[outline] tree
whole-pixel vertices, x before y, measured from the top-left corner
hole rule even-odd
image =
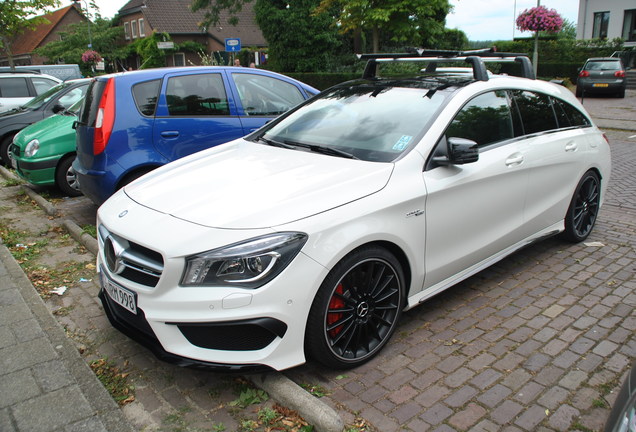
[[[49,21],[41,15],[35,18],[30,18],[39,13],[41,13],[47,8],[55,7],[59,5],[59,0],[3,0],[0,3],[0,46],[5,52],[9,60],[9,64],[13,69],[14,65],[12,47],[12,39],[17,35],[25,31],[34,29],[39,25]]]
[[[373,51],[378,52],[380,48],[380,40],[382,32],[394,42],[409,41],[422,32],[425,36],[429,32],[433,35],[442,33],[444,26],[444,20],[451,8],[448,0],[321,0],[317,12],[325,12],[329,10],[336,9],[341,12],[335,17],[341,32],[347,32],[361,30],[368,30],[372,31]]]
[[[269,63],[272,69],[287,72],[312,72],[329,70],[333,67],[342,51],[343,43],[342,38],[333,24],[333,17],[326,13],[313,13],[321,0],[296,0],[288,2],[284,0],[257,0],[255,7],[256,20],[269,46]]]
[[[93,74],[91,62],[83,62],[82,57],[87,50],[88,34],[88,24],[83,22],[69,25],[66,30],[60,33],[60,40],[53,41],[35,50],[36,53],[47,58],[52,61],[62,59],[64,63],[79,64],[83,74],[87,76]],[[111,70],[116,70],[114,63],[119,59],[127,58],[128,48],[117,46],[117,42],[123,35],[123,28],[119,26],[113,26],[111,20],[103,19],[98,16],[90,25],[91,32],[92,50],[96,51],[107,63],[111,64]]]
[[[241,11],[244,4],[249,3],[253,0],[192,0],[191,9],[194,12],[206,9],[204,20],[198,25],[203,28],[207,28],[218,24],[220,20],[220,14],[223,10],[227,10],[230,15],[229,23],[235,26],[238,22],[238,18],[236,15]]]

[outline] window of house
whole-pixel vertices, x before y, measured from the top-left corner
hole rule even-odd
[[[632,42],[636,41],[636,8],[631,10],[625,10],[624,20],[622,34],[622,39]]]
[[[130,41],[131,37],[130,22],[125,22],[124,25],[125,39]]]
[[[137,22],[136,20],[132,20],[131,22],[131,26],[132,38],[134,39],[138,37],[137,30]]]
[[[509,139],[513,138],[513,120],[507,96],[505,91],[496,91],[483,94],[476,97],[466,104],[451,123],[448,128],[445,134],[447,138],[453,137],[469,139],[474,141],[481,147]]]
[[[185,54],[183,53],[175,53],[173,56],[173,62],[174,66],[185,66]]]
[[[205,74],[187,75],[170,78],[167,85],[166,96],[169,114],[173,116],[221,115],[229,115],[229,107],[222,75],[215,73]]]
[[[141,37],[145,37],[145,24],[144,19],[140,19],[138,20],[139,32],[139,36]]]
[[[607,38],[608,32],[608,28],[610,16],[610,11],[604,12],[598,12],[594,13],[593,30],[592,38],[596,38],[603,39]]]

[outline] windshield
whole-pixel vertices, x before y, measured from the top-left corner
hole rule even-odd
[[[289,146],[300,146],[314,151],[330,149],[349,155],[354,158],[368,161],[389,162],[394,160],[419,140],[436,112],[446,97],[447,93],[419,87],[394,86],[387,82],[380,84],[367,83],[335,88],[324,93],[267,129],[257,138],[263,138],[266,142]]]
[[[47,103],[50,99],[54,97],[56,93],[69,85],[69,83],[62,83],[52,87],[45,92],[35,97],[25,104],[24,103],[23,108],[31,110],[35,110]]]

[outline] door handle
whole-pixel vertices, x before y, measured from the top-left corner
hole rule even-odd
[[[179,137],[179,132],[177,131],[162,131],[160,135],[164,138],[170,139]]]
[[[572,152],[577,150],[578,146],[575,142],[570,142],[572,143],[568,143],[565,147],[565,151],[568,152]]]
[[[522,154],[517,153],[510,156],[506,159],[505,163],[508,167],[520,165],[523,162],[524,158]]]

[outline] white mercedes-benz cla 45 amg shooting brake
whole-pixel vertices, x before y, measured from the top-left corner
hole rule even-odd
[[[109,319],[121,331],[152,349],[160,358],[183,365],[232,369],[267,367],[282,370],[312,359],[334,368],[356,367],[374,357],[390,340],[402,313],[531,243],[559,233],[566,241],[583,241],[593,229],[610,176],[610,149],[607,141],[569,89],[534,79],[527,58],[517,57],[523,77],[488,74],[482,56],[453,57],[471,64],[475,74],[435,74],[435,67],[416,67],[412,78],[378,78],[377,67],[396,58],[371,57],[363,78],[330,88],[244,138],[194,154],[156,170],[118,191],[98,211],[100,296]]]

